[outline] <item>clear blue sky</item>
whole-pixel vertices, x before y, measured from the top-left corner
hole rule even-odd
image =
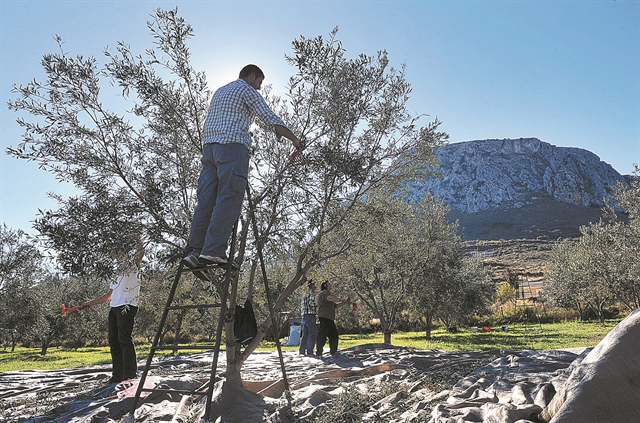
[[[39,62],[43,54],[58,51],[53,36],[62,36],[65,50],[72,55],[94,56],[103,62],[102,50],[123,40],[141,54],[152,42],[146,23],[156,8],[171,9],[178,6],[180,14],[194,27],[195,35],[190,46],[195,68],[206,72],[211,90],[237,77],[238,70],[247,63],[256,63],[266,72],[266,82],[281,94],[293,70],[284,62],[284,55],[291,52],[291,42],[302,34],[306,37],[327,36],[335,26],[349,56],[387,49],[392,66],[406,64],[407,78],[414,88],[409,109],[414,113],[426,113],[443,121],[441,129],[449,133],[453,142],[491,138],[535,137],[555,145],[589,149],[624,175],[631,173],[640,159],[640,1],[562,1],[251,1],[1,1],[1,90],[0,223],[32,233],[31,224],[39,209],[56,208],[56,203],[46,197],[47,192],[66,194],[73,192],[33,164],[4,155],[5,147],[19,144],[22,132],[14,120],[19,116],[5,107],[13,85],[44,79]]]

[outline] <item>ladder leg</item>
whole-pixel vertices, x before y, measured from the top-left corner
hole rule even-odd
[[[155,347],[157,347],[165,324],[170,307],[173,301],[182,272],[184,264],[181,262],[168,297],[153,343],[148,356],[144,370],[139,381],[138,385],[130,413],[133,417],[134,413],[141,395],[141,393],[155,353]]]
[[[218,324],[214,348],[214,353],[210,378],[206,395],[205,417],[208,419],[211,411],[213,391],[215,382],[221,344],[222,344],[222,331],[224,327],[228,310],[227,304],[232,273],[234,255],[237,238],[238,219],[235,224],[233,230],[229,258],[230,261],[227,266],[221,296],[220,313],[218,319]],[[183,271],[184,264],[181,262],[168,297],[146,364],[138,385],[130,413],[132,418],[136,408],[140,399],[146,377],[150,369],[155,351],[158,347],[164,326]],[[286,375],[283,358],[278,336],[276,334],[276,342],[278,349],[285,385],[286,392],[289,392],[289,386]],[[269,289],[261,246],[257,241],[257,245],[265,285],[268,294]],[[267,295],[271,315],[274,326],[277,330],[278,323],[274,315],[274,311],[269,296]],[[249,205],[255,236],[258,237],[257,227],[252,209],[250,198],[249,199]],[[247,186],[247,194],[249,194],[249,189]],[[227,336],[235,336],[232,334],[227,334]],[[204,389],[203,385],[200,389]]]
[[[290,388],[286,372],[279,336],[279,322],[277,319],[270,296],[270,290],[268,282],[267,275],[262,249],[263,241],[259,235],[258,229],[256,221],[255,212],[251,197],[249,186],[246,189],[249,206],[249,212],[253,231],[262,274],[265,287],[267,301],[271,318],[272,324],[274,328],[274,336],[283,376],[284,387],[287,398],[290,398]]]
[[[223,285],[221,299],[221,306],[216,334],[214,354],[208,389],[204,416],[208,419],[211,411],[213,393],[221,344],[222,342],[222,330],[225,324],[225,316],[227,312],[227,303],[235,250],[235,246],[237,239],[237,235],[238,219],[234,225],[232,233],[232,237],[229,256],[229,260],[225,274],[225,279]],[[227,332],[226,337],[234,336],[234,334],[228,334]]]

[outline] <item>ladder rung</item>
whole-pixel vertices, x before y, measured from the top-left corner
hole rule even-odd
[[[210,304],[197,304],[183,305],[179,305],[171,306],[167,307],[167,310],[190,309],[195,308],[212,308],[221,307],[221,304],[217,303],[212,303],[214,304],[208,303]]]
[[[199,346],[195,345],[175,345],[177,346],[169,345],[163,345],[161,346],[157,346],[151,347],[151,350],[207,350],[215,348],[215,345],[203,345]]]
[[[202,266],[195,268],[183,267],[182,272],[192,272],[199,271],[207,269],[216,269],[220,268],[225,269],[227,268],[228,264],[212,264],[210,265]],[[233,270],[237,269],[235,263],[232,267]]]
[[[187,395],[200,395],[202,396],[207,395],[207,392],[201,392],[186,390],[171,389],[161,388],[145,388],[143,387],[140,391],[149,392],[173,393],[175,393]]]

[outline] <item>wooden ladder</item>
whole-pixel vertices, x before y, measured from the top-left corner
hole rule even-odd
[[[228,308],[227,303],[233,266],[232,264],[214,265],[192,269],[185,266],[181,261],[166,302],[153,343],[148,356],[145,367],[140,378],[132,406],[128,416],[130,421],[134,421],[134,414],[140,400],[142,392],[155,392],[176,393],[185,395],[206,396],[205,418],[209,417],[212,405],[212,399],[222,338],[222,331],[225,324],[225,317]],[[200,387],[194,390],[185,390],[161,388],[145,388],[144,385],[152,364],[153,359],[157,351],[166,350],[213,350],[214,354],[212,364],[210,380]],[[214,345],[159,345],[169,312],[177,310],[194,309],[202,309],[205,308],[219,308],[218,323]],[[183,275],[197,271],[209,271],[221,267],[226,269],[220,303],[179,305],[174,305],[174,297]],[[236,238],[237,221],[232,233],[231,251],[229,257],[234,257],[234,250]]]
[[[205,419],[209,418],[212,405],[212,399],[221,344],[222,331],[225,324],[225,317],[228,311],[227,304],[233,266],[231,261],[234,255],[238,222],[236,222],[232,234],[230,253],[230,263],[223,265],[214,265],[193,269],[187,267],[181,262],[169,294],[144,370],[140,379],[131,409],[128,416],[128,421],[134,421],[134,414],[139,402],[142,392],[155,392],[178,393],[186,395],[195,395],[206,396]],[[207,383],[192,391],[186,390],[151,388],[143,388],[156,351],[163,350],[176,350],[174,349],[192,350],[213,349],[214,353],[210,379]],[[217,308],[220,307],[215,343],[211,345],[200,345],[196,346],[184,345],[159,345],[163,329],[170,311],[192,308]],[[173,305],[174,296],[183,273],[214,269],[222,267],[226,268],[220,304]],[[279,331],[279,323],[275,315],[274,307],[270,298],[270,291],[264,257],[262,251],[265,240],[259,233],[255,212],[255,206],[252,201],[251,193],[248,184],[246,190],[250,220],[256,242],[256,248],[265,287],[266,297],[272,324],[274,327],[275,341],[281,367],[286,396],[289,401],[291,396],[282,350],[278,335]]]

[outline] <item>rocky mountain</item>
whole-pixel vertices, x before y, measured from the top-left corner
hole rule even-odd
[[[601,207],[615,185],[619,182],[626,184],[625,178],[594,154],[584,149],[553,146],[536,138],[482,140],[454,143],[435,151],[441,164],[438,171],[442,174],[442,178],[431,178],[424,183],[413,183],[408,185],[412,197],[420,198],[428,191],[445,201],[451,209],[450,218],[460,220],[466,239],[498,239],[531,238],[543,235],[553,237],[577,235],[579,226],[598,220],[602,214]]]

